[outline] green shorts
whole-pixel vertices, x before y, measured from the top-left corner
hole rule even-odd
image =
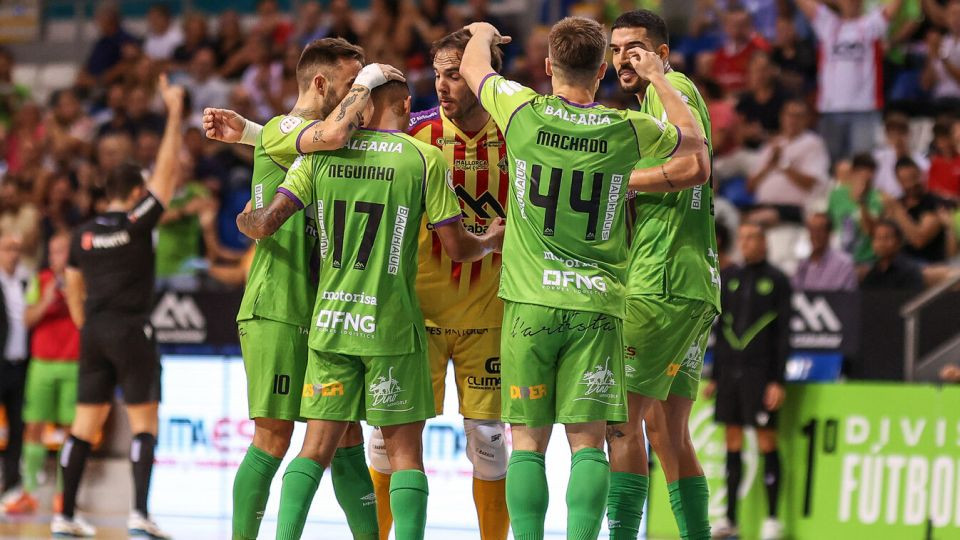
[[[418,422],[435,416],[435,406],[425,341],[421,340],[418,350],[407,355],[367,357],[310,350],[310,357],[302,390],[301,416],[306,419],[348,421],[366,420],[371,426],[380,427]]]
[[[624,321],[624,353],[628,391],[663,401],[671,394],[690,399],[696,399],[708,337],[717,314],[715,307],[705,302],[665,296],[635,296],[626,298],[626,317]]]
[[[60,425],[69,425],[73,422],[76,403],[78,379],[78,363],[74,361],[33,358],[29,364],[26,381],[23,414],[23,420],[28,423],[41,422],[50,422]]]
[[[300,420],[300,399],[308,355],[308,329],[294,325],[262,318],[257,318],[237,322],[247,381],[248,413],[250,418],[266,418],[286,420]]]
[[[537,427],[556,423],[569,424],[597,421],[622,422],[627,418],[623,357],[622,324],[621,319],[598,313],[577,311],[506,301],[501,342],[502,419],[506,422]]]

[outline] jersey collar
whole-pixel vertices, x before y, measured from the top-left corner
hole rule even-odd
[[[496,130],[494,121],[492,115],[489,116],[487,123],[482,128],[472,135],[462,130],[451,120],[445,115],[441,106],[439,110],[442,122],[449,125],[455,133],[457,135],[467,143],[473,142],[487,136],[492,126]]]

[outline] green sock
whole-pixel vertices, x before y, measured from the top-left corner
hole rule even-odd
[[[679,484],[679,480],[668,484],[668,488],[670,505],[676,521],[680,538],[684,539],[688,538],[688,531],[686,519],[683,512],[683,507]]]
[[[331,474],[335,495],[346,516],[348,524],[355,540],[378,540],[379,536],[374,488],[366,462],[363,444],[347,448],[338,448],[331,464]]]
[[[269,494],[270,485],[280,465],[281,460],[252,445],[248,449],[237,471],[233,487],[233,504],[232,527],[234,540],[255,540],[258,535],[260,525]]]
[[[682,508],[682,512],[687,530],[687,535],[681,537],[685,540],[707,540],[711,538],[711,532],[708,514],[709,491],[707,481],[704,475],[679,479],[677,483]]]
[[[426,475],[421,471],[413,469],[392,472],[390,484],[390,504],[394,520],[394,530],[396,540],[423,540],[425,532],[428,494],[428,483]]]
[[[41,443],[27,442],[23,446],[22,454],[23,476],[22,480],[24,492],[33,493],[36,491],[38,483],[37,479],[39,473],[43,468],[46,455],[46,449]]]
[[[585,448],[575,453],[572,458],[570,476],[566,498],[568,511],[567,526],[567,540],[597,540],[600,531],[610,485],[610,469],[605,453],[601,450],[594,448]]]
[[[548,486],[545,470],[544,454],[539,452],[515,450],[510,454],[506,479],[506,501],[515,540],[542,540],[544,536],[544,527],[549,498]]]
[[[610,486],[607,498],[607,514],[611,540],[634,540],[638,537],[642,516],[643,506],[648,492],[649,480],[648,476],[624,472],[610,472]]]
[[[276,540],[300,540],[313,497],[317,490],[325,468],[311,459],[298,457],[291,461],[284,473],[283,477]]]

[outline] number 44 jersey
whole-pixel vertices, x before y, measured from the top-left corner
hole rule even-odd
[[[511,181],[500,293],[504,300],[566,309],[601,313],[624,318],[624,288],[627,266],[627,233],[624,210],[630,174],[641,157],[668,158],[678,149],[681,135],[677,128],[642,113],[612,109],[596,104],[580,105],[556,96],[544,96],[493,73],[481,82],[480,100],[505,135]]]
[[[321,256],[320,277],[309,340],[310,347],[316,350],[363,356],[394,356],[415,352],[423,333],[423,318],[414,289],[417,266],[417,247],[420,224],[424,214],[435,227],[461,218],[461,208],[451,187],[448,169],[440,151],[401,132],[360,129],[343,149],[301,156],[290,168],[284,182],[277,190],[302,207],[315,208]]]

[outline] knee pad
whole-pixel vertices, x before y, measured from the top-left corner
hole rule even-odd
[[[465,419],[464,424],[467,443],[467,456],[473,465],[475,478],[487,481],[494,481],[503,479],[506,475],[508,459],[508,451],[505,445],[504,437],[505,433],[503,423],[496,420],[483,420]]]
[[[368,459],[371,467],[383,474],[392,474],[393,471],[389,461],[382,432],[379,428],[374,428],[371,434],[369,442],[367,445],[368,453]]]

